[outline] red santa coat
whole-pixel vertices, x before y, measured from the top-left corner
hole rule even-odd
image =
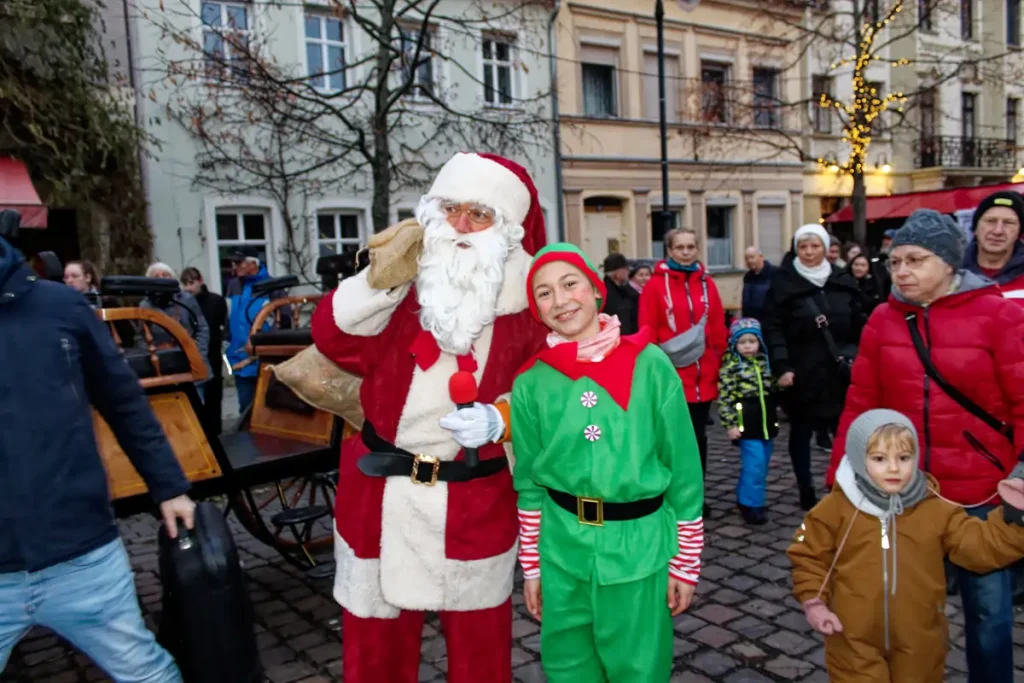
[[[335,515],[335,597],[345,609],[359,617],[396,618],[401,610],[460,611],[490,608],[505,602],[511,593],[518,531],[516,501],[510,471],[462,483],[415,484],[407,477],[373,478],[358,471],[357,460],[369,450],[358,435],[342,445]],[[386,292],[369,288],[365,272],[345,281],[319,305],[312,319],[312,336],[318,349],[342,368],[363,378],[361,401],[367,419],[381,437],[410,452],[435,456],[444,461],[464,458],[461,448],[437,422],[455,408],[448,395],[448,380],[460,367],[460,359],[440,350],[420,324],[415,289],[408,285]],[[480,403],[492,403],[510,392],[515,371],[543,346],[547,331],[528,312],[525,281],[531,257],[518,248],[509,254],[495,322],[485,327],[473,346]],[[479,449],[480,460],[505,456],[505,446],[490,444]]]

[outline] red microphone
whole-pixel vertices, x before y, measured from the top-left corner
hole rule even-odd
[[[452,375],[449,381],[449,393],[451,399],[459,409],[472,407],[478,398],[478,389],[476,381],[472,373],[467,371],[458,371]],[[478,450],[474,448],[465,448],[465,460],[468,467],[475,467],[478,463]]]

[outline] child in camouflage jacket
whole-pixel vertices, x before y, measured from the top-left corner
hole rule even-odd
[[[765,524],[765,489],[768,466],[773,449],[773,440],[778,433],[777,402],[772,394],[773,380],[759,321],[751,318],[740,318],[730,326],[729,348],[719,374],[719,408],[721,423],[728,431],[729,438],[739,442],[741,457],[741,471],[737,486],[738,507],[745,521],[750,524]]]

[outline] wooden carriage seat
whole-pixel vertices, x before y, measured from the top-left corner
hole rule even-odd
[[[283,297],[269,302],[261,308],[254,321],[250,331],[249,347],[252,356],[260,358],[287,358],[293,356],[313,343],[309,324],[312,312],[319,301],[323,297],[322,293],[308,295]],[[282,330],[281,325],[286,316],[286,311],[291,322],[291,328]],[[269,319],[273,327],[269,330],[263,329]]]
[[[130,321],[138,326],[147,348],[123,348],[126,360],[136,374],[184,472],[190,481],[196,482],[221,476],[222,471],[185,388],[208,377],[208,371],[195,343],[181,324],[156,309],[118,308],[97,310],[98,316],[109,325],[116,343],[121,347],[121,341],[114,324],[120,321]],[[115,439],[110,428],[97,412],[92,411],[100,453],[106,467],[112,499],[117,500],[143,494],[148,489]],[[152,324],[162,327],[173,337],[176,347],[159,349],[153,343]]]
[[[294,477],[296,471],[320,472],[336,468],[342,425],[334,415],[308,406],[277,381],[271,366],[293,356],[314,343],[307,323],[302,327],[304,311],[311,312],[323,294],[305,296],[286,297],[272,301],[262,307],[251,328],[250,346],[252,358],[260,361],[256,390],[247,428],[235,434],[221,435],[221,443],[233,468],[243,481],[259,479],[277,471],[290,471]],[[289,394],[295,404],[291,408],[268,395],[273,387],[274,392]],[[285,307],[291,310],[292,329],[278,329]],[[272,320],[275,329],[260,331],[268,320]]]

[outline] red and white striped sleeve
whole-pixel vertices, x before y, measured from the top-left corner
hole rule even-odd
[[[540,579],[538,544],[541,516],[541,510],[528,510],[518,509],[519,527],[520,525],[518,558],[523,570],[524,579]]]
[[[678,553],[669,561],[669,573],[673,578],[692,585],[697,585],[700,571],[700,556],[704,545],[703,518],[692,521],[677,521]]]

